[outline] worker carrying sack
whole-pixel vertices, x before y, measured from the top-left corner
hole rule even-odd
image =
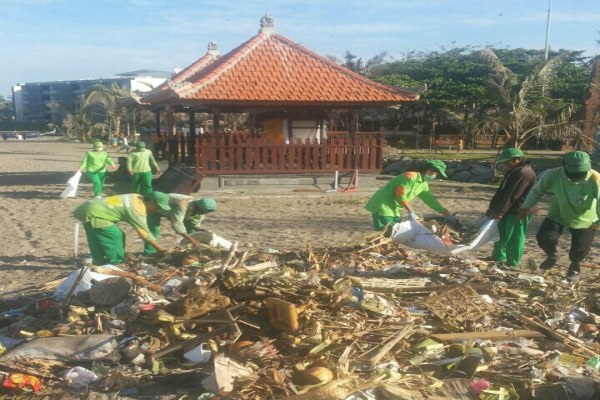
[[[65,190],[61,193],[60,197],[63,198],[72,198],[76,197],[77,193],[77,191],[80,179],[82,175],[81,171],[77,171],[67,182],[67,186]]]

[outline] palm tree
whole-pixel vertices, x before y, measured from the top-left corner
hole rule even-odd
[[[540,135],[545,138],[571,136],[580,132],[578,125],[570,122],[573,111],[571,105],[557,106],[547,97],[545,91],[550,85],[558,68],[571,53],[564,52],[553,58],[540,64],[533,72],[522,80],[505,66],[492,49],[487,48],[480,52],[481,57],[489,66],[491,70],[491,75],[487,82],[488,93],[495,99],[495,106],[488,111],[479,125],[479,129],[487,129],[495,131],[502,129],[508,134],[510,146],[521,147],[527,140],[536,135]]]
[[[69,138],[77,138],[83,141],[89,141],[91,138],[93,124],[90,119],[88,114],[89,108],[84,97],[79,97],[79,102],[75,107],[75,112],[67,114],[63,120],[62,126],[65,131],[65,136]]]
[[[109,126],[109,134],[112,133],[110,127],[114,126],[114,132],[120,132],[121,128],[121,121],[128,111],[118,103],[117,98],[131,97],[129,90],[113,82],[110,88],[99,84],[94,86],[88,94],[85,100],[90,109],[91,112],[94,113],[94,108],[100,106],[101,110],[96,113],[103,114],[108,118]]]

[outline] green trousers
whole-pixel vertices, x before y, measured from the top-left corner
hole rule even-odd
[[[500,239],[494,243],[492,258],[498,262],[503,262],[512,267],[516,267],[522,257],[524,250],[525,241],[527,226],[531,216],[524,218],[517,222],[517,214],[512,214],[501,219],[498,223],[498,228]]]
[[[138,193],[142,195],[145,195],[153,191],[152,188],[152,172],[144,172],[142,173],[133,173],[132,180],[132,189],[133,193]]]
[[[106,177],[106,172],[87,172],[86,174],[93,186],[94,197],[95,196],[101,196],[103,187]]]
[[[85,223],[84,227],[88,241],[88,245],[92,258],[93,265],[120,264],[124,262],[125,250],[125,242],[126,238],[125,234],[118,226],[114,224],[110,226],[102,228],[93,228],[90,223]]]
[[[147,222],[150,234],[151,233],[155,238],[157,242],[159,237],[160,231],[160,225],[161,219],[160,215],[153,213],[147,215]],[[144,248],[144,255],[151,256],[157,253],[157,250],[153,246],[146,242]]]
[[[382,231],[388,225],[392,225],[396,223],[398,223],[402,221],[402,217],[389,216],[385,216],[378,214],[372,214],[373,220],[373,225],[375,229],[375,230]]]

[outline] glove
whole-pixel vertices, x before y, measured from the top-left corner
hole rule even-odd
[[[418,219],[418,217],[416,213],[414,212],[410,212],[408,216],[408,219],[412,221],[417,221]]]
[[[446,215],[445,219],[447,222],[452,223],[457,223],[458,221],[458,219],[453,215],[451,214],[447,216]]]

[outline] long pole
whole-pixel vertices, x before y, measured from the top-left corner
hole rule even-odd
[[[550,30],[551,10],[552,0],[548,0],[547,20],[546,25],[545,49],[545,58],[546,62],[548,60],[549,52],[549,38]]]
[[[549,40],[550,30],[551,10],[552,0],[548,0],[548,8],[547,12],[546,31],[545,41],[544,60],[548,62],[549,52]],[[540,127],[539,136],[541,137],[543,133],[544,118],[543,115],[540,118]],[[542,96],[545,96],[545,90],[546,88],[544,83],[542,86]],[[546,150],[548,147],[548,137],[545,141],[546,143]],[[539,146],[539,138],[538,140],[538,148]]]

